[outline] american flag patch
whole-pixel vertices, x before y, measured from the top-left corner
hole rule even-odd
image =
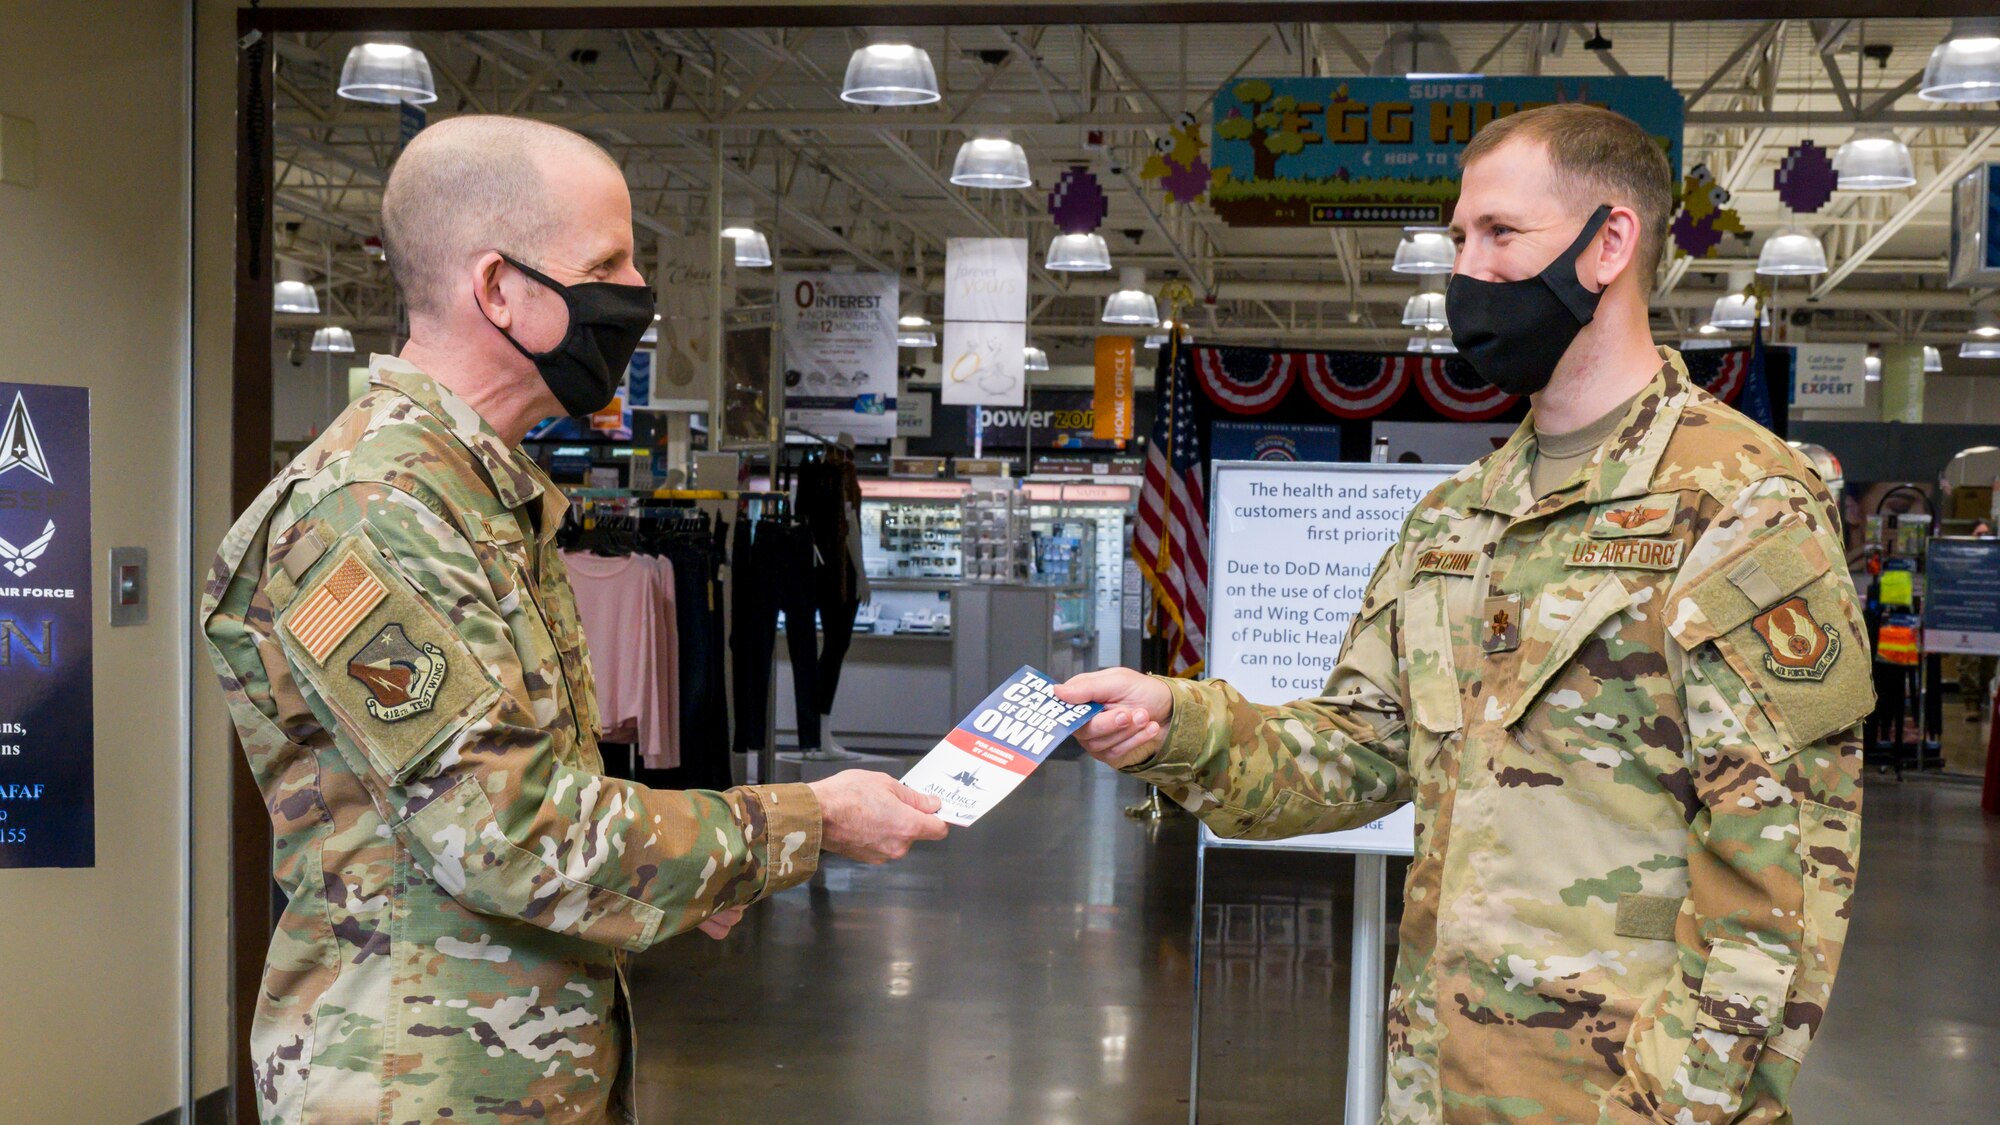
[[[357,556],[349,554],[291,614],[285,627],[316,663],[323,663],[336,646],[352,632],[387,595],[387,589]]]

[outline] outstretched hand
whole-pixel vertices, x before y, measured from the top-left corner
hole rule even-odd
[[[1076,734],[1077,741],[1096,759],[1117,769],[1147,760],[1160,750],[1173,705],[1171,690],[1158,680],[1128,668],[1108,668],[1075,676],[1053,688],[1055,696],[1068,704],[1099,703],[1105,708]]]
[[[884,773],[863,769],[851,769],[810,784],[821,807],[823,830],[822,849],[868,864],[878,864],[903,857],[916,840],[944,840],[949,826],[935,815],[941,804],[936,797],[913,790]]]

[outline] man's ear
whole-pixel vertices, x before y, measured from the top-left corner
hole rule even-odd
[[[501,282],[506,273],[504,259],[496,251],[488,251],[475,258],[471,265],[474,299],[484,314],[495,326],[504,330],[511,327],[513,306]]]
[[[1597,276],[1593,279],[1599,289],[1607,287],[1618,276],[1635,268],[1639,255],[1641,222],[1635,211],[1629,207],[1614,206],[1606,218],[1601,230],[1598,253],[1594,259],[1593,267]]]

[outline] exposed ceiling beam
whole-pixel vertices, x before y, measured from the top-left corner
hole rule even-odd
[[[1900,208],[1883,223],[1870,238],[1820,280],[1808,296],[1808,300],[1821,301],[1863,262],[1884,245],[1926,205],[1928,201],[1953,183],[1969,168],[1984,158],[1986,150],[2000,134],[2000,126],[1985,130],[1953,160],[1911,194]]]

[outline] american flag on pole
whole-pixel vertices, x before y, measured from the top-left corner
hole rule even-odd
[[[1183,354],[1176,341],[1164,354],[1165,361],[1156,378],[1156,413],[1147,453],[1135,533],[1137,563],[1155,592],[1156,605],[1164,616],[1169,653],[1168,673],[1177,676],[1198,676],[1204,660],[1208,571],[1208,519],[1202,432],[1193,401],[1194,389],[1183,371]]]

